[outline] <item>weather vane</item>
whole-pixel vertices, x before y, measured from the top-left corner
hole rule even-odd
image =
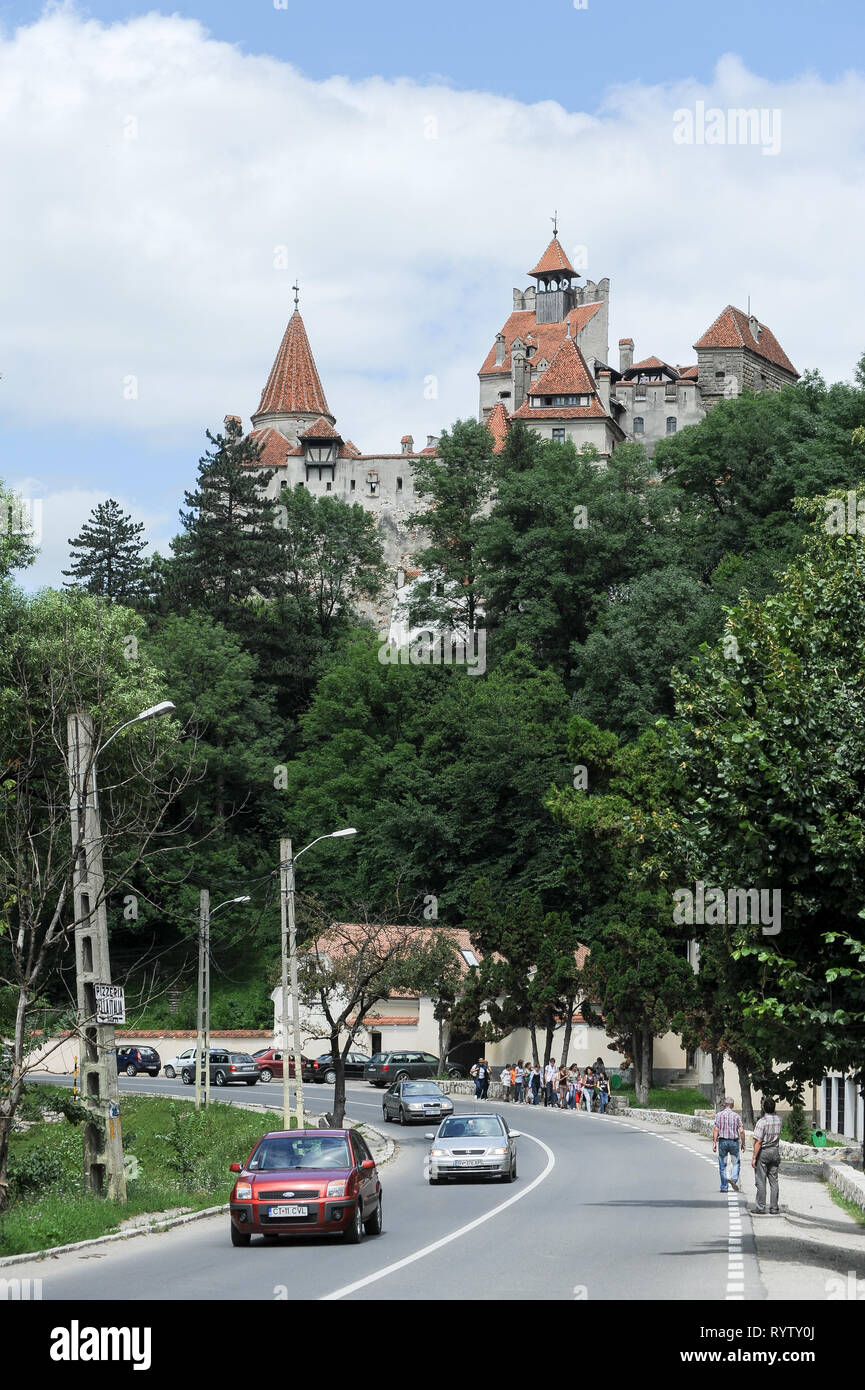
[[[295,309],[298,310],[299,290],[299,284],[296,279],[295,284],[291,287],[294,292],[294,297]]]
[[[557,237],[557,209],[551,219],[554,225],[554,237]]]

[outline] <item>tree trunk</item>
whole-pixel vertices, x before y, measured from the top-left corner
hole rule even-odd
[[[754,1115],[750,1076],[743,1064],[737,1064],[737,1069],[741,1095],[741,1114],[743,1123],[746,1129],[753,1130],[754,1124]]]
[[[563,1041],[562,1046],[562,1056],[560,1060],[560,1066],[566,1066],[568,1058],[572,1032],[572,1019],[574,1004],[574,1000],[568,1000],[566,1006],[566,1021]]]
[[[449,1020],[443,1019],[439,1019],[438,1036],[439,1057],[440,1063],[439,1069],[442,1075],[447,1075],[447,1055],[450,1048],[451,1028]]]
[[[648,1025],[642,1025],[639,1034],[639,1072],[636,1078],[636,1097],[638,1104],[647,1105],[649,1097],[650,1063],[651,1033]]]
[[[539,1058],[536,1028],[533,1021],[529,1026],[529,1030],[532,1052],[532,1062],[533,1066],[539,1066]]]
[[[21,986],[18,991],[15,1026],[8,1090],[4,1096],[0,1089],[0,1213],[5,1209],[8,1199],[8,1170],[9,1142],[16,1113],[20,1104],[25,1078],[25,1038],[29,992],[26,987]]]
[[[554,1035],[554,1031],[553,1027],[549,1026],[546,1028],[544,1048],[544,1060],[543,1064],[545,1068],[550,1060]]]
[[[724,1072],[724,1054],[714,1049],[711,1053],[713,1100],[716,1113],[724,1108],[725,1091]]]
[[[334,1094],[331,1123],[331,1127],[337,1129],[342,1128],[344,1119],[346,1098],[345,1087],[345,1059],[339,1044],[339,1033],[331,1034],[331,1059],[335,1073]]]
[[[654,1084],[653,1066],[654,1060],[654,1035],[650,1033],[648,1038],[645,1055],[645,1068],[647,1076],[647,1087],[651,1089]]]

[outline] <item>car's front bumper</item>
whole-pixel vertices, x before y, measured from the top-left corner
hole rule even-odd
[[[506,1176],[510,1171],[512,1160],[509,1155],[500,1157],[484,1157],[476,1162],[457,1159],[444,1159],[434,1158],[430,1159],[430,1175],[434,1178],[488,1176]]]
[[[308,1208],[307,1217],[283,1218],[270,1218],[267,1214],[268,1208],[276,1203],[270,1201],[231,1202],[230,1207],[231,1219],[238,1230],[247,1234],[335,1234],[345,1230],[351,1225],[356,1205],[356,1198],[327,1198],[303,1201]]]

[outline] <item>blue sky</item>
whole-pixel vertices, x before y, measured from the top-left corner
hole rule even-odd
[[[175,11],[106,3],[54,9],[0,0],[0,85],[8,100],[0,179],[26,192],[22,214],[0,226],[0,255],[13,272],[0,292],[0,475],[44,503],[44,556],[25,583],[59,582],[66,543],[97,500],[112,494],[146,523],[151,540],[164,549],[210,427],[229,411],[250,418],[291,309],[290,282],[301,276],[301,306],[329,401],[341,428],[365,450],[394,450],[406,431],[418,439],[477,409],[476,371],[526,272],[547,242],[555,207],[566,248],[586,247],[591,278],[611,277],[611,342],[632,333],[639,354],[688,362],[692,343],[726,304],[751,302],[799,367],[848,377],[864,344],[850,310],[865,292],[859,241],[865,206],[861,7],[846,0],[828,9],[794,0],[671,7],[573,0],[339,3],[185,3]],[[682,150],[670,142],[671,112],[698,100],[779,110],[784,142],[776,159],[757,149]]]

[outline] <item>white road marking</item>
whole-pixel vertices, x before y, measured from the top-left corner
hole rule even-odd
[[[319,1301],[335,1301],[375,1282],[425,1257],[477,1228],[524,1198],[549,1176],[555,1165],[556,1160],[553,1151],[541,1140],[524,1132],[522,1137],[537,1144],[547,1155],[547,1166],[527,1187],[486,1213],[448,1235],[393,1263],[365,1277],[322,1297]]]

